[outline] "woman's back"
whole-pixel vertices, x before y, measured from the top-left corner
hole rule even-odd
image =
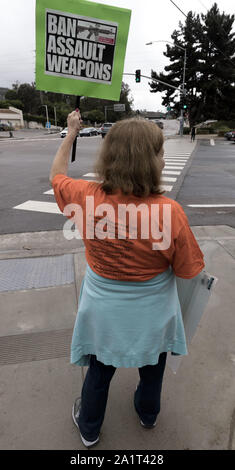
[[[86,249],[86,258],[89,265],[97,274],[107,278],[131,281],[145,281],[165,271],[171,264],[176,275],[180,277],[189,278],[196,276],[204,266],[202,253],[189,226],[187,218],[179,203],[161,194],[153,194],[142,198],[131,195],[124,195],[119,189],[112,194],[106,194],[99,183],[80,180],[74,180],[63,175],[57,175],[53,180],[55,197],[60,208],[64,211],[65,202],[75,204],[75,218],[78,229],[83,238]]]

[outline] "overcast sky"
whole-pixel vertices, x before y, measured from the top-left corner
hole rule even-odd
[[[95,3],[101,3],[131,9],[132,13],[125,60],[124,73],[134,73],[136,69],[141,69],[142,74],[149,76],[152,68],[160,73],[169,61],[163,56],[163,52],[166,48],[166,44],[161,42],[148,46],[144,45],[150,41],[163,40],[170,41],[173,30],[178,28],[179,21],[184,22],[185,18],[179,10],[168,0],[100,0]],[[35,55],[35,0],[2,0],[0,15],[0,87],[10,87],[17,80],[21,83],[34,81]],[[124,81],[129,84],[134,102],[134,109],[145,109],[153,111],[160,110],[165,111],[161,104],[161,93],[150,93],[147,79],[142,79],[140,84],[136,84],[134,77],[124,77]],[[211,0],[173,0],[186,15],[191,10],[198,13],[205,13],[215,2]],[[230,14],[234,14],[234,0],[217,0],[220,10]]]

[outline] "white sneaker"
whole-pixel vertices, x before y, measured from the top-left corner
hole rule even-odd
[[[73,405],[72,412],[72,417],[75,424],[78,429],[79,429],[78,423],[77,420],[79,416],[81,407],[81,397],[78,397],[75,401]],[[84,438],[80,431],[80,436],[83,443],[86,447],[90,447],[96,444],[99,440],[99,435],[97,439],[93,441],[89,441]]]

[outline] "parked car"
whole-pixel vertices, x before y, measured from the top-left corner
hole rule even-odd
[[[87,137],[90,136],[95,136],[93,135],[97,136],[98,134],[97,129],[93,127],[89,127],[91,128],[85,128],[81,130],[80,131],[79,133],[80,137],[87,136]]]
[[[224,137],[228,140],[235,140],[235,130],[231,131],[233,130],[226,132],[224,135]]]
[[[63,138],[67,136],[68,132],[68,128],[67,127],[65,128],[60,132],[61,138]]]
[[[106,134],[107,134],[111,127],[112,127],[113,123],[104,123],[101,128],[101,134],[102,138],[104,138]]]
[[[0,123],[0,131],[8,131],[13,130],[12,126],[6,123]]]
[[[63,138],[67,136],[68,132],[68,128],[67,127],[65,128],[60,132],[61,138]],[[78,135],[79,137],[79,132]]]
[[[160,129],[163,129],[164,127],[163,123],[161,121],[155,120],[154,122],[157,124]]]

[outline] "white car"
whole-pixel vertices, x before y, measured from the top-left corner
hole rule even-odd
[[[68,128],[67,127],[65,128],[60,132],[61,138],[63,138],[67,136],[68,132]]]

